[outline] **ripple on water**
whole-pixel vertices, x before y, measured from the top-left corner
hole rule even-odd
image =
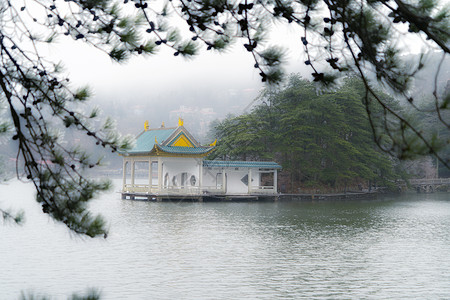
[[[416,196],[372,202],[322,203],[154,203],[122,200],[114,193],[104,195],[92,204],[92,209],[105,215],[111,227],[108,239],[82,239],[70,235],[62,225],[56,225],[40,212],[38,206],[31,199],[32,189],[14,182],[7,186],[0,186],[0,193],[8,198],[8,202],[26,208],[27,222],[24,227],[0,226],[2,241],[0,245],[0,299],[17,298],[21,290],[29,289],[63,299],[75,291],[82,291],[89,287],[100,288],[105,299],[238,299],[247,298],[270,299],[323,299],[450,298],[450,201],[437,194],[423,198]]]

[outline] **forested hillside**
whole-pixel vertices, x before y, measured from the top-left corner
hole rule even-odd
[[[375,121],[383,119],[381,108],[372,107],[371,112],[374,122],[371,127],[362,101],[364,90],[362,83],[356,79],[350,78],[339,88],[333,91],[318,93],[313,83],[293,75],[284,87],[275,91],[264,90],[257,104],[249,113],[238,116],[230,116],[222,121],[217,121],[211,134],[218,138],[218,147],[211,158],[241,160],[274,160],[282,164],[283,170],[280,178],[286,192],[294,192],[318,189],[325,191],[339,191],[366,188],[374,184],[393,187],[392,181],[400,176],[394,169],[398,162],[380,150],[373,141],[373,130],[382,132],[384,124]],[[388,103],[393,106],[397,105],[395,101],[386,95],[384,95]]]

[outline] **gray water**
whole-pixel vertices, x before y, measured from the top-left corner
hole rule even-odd
[[[84,292],[90,287],[95,287],[102,292],[102,299],[402,299],[450,299],[450,194],[409,195],[401,197],[386,197],[378,201],[334,203],[161,203],[120,200],[120,194],[113,192],[102,196],[91,205],[93,211],[102,213],[109,222],[110,233],[107,239],[88,239],[73,235],[62,225],[56,224],[40,211],[38,204],[34,202],[32,186],[13,181],[6,185],[0,185],[0,207],[23,208],[26,213],[26,224],[20,227],[10,224],[0,225],[0,299],[18,299],[21,291],[63,299],[75,292]]]

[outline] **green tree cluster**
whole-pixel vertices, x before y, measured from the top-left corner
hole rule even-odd
[[[395,160],[379,149],[373,140],[372,128],[365,114],[364,97],[364,87],[360,80],[353,78],[346,79],[342,87],[335,90],[318,94],[313,83],[294,75],[290,79],[286,86],[275,91],[267,88],[261,95],[259,104],[255,106],[251,112],[237,117],[229,117],[222,121],[216,123],[212,134],[218,137],[219,142],[213,158],[246,160],[273,159],[281,163],[284,170],[290,173],[291,187],[324,187],[343,190],[358,183],[376,182],[392,187],[392,181],[398,177],[394,169]],[[372,107],[373,115],[382,115],[382,107]],[[394,101],[385,95],[385,101],[395,105]]]

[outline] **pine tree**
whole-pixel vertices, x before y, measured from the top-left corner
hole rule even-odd
[[[291,76],[288,84],[278,90],[271,89],[262,94],[261,101],[250,113],[242,116],[228,118],[215,126],[215,134],[221,136],[215,156],[229,155],[231,159],[264,159],[277,160],[291,176],[291,186],[316,187],[322,186],[337,189],[342,189],[357,182],[377,181],[389,187],[393,179],[399,178],[394,169],[394,161],[386,154],[378,149],[372,138],[372,131],[368,119],[364,117],[363,90],[362,82],[354,78],[347,79],[342,87],[334,91],[317,94],[313,84],[296,76]],[[376,127],[384,125],[378,119]],[[259,120],[251,123],[247,120]]]

